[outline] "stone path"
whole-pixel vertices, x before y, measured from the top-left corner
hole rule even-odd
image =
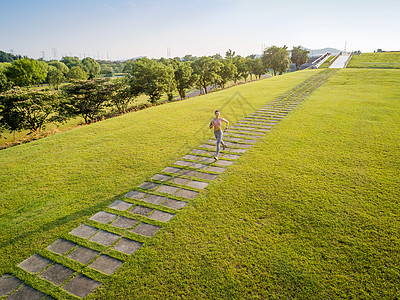
[[[100,286],[105,279],[117,271],[129,257],[137,251],[182,209],[214,180],[256,143],[259,138],[269,131],[312,92],[327,80],[335,71],[328,69],[313,76],[298,86],[282,95],[234,125],[225,134],[224,140],[228,147],[222,154],[220,160],[214,162],[215,148],[215,140],[211,139],[202,144],[134,189],[126,194],[124,198],[116,201],[103,210],[93,215],[85,222],[60,238],[46,248],[26,259],[17,266],[18,274],[25,273],[24,278],[31,278],[29,283],[24,282],[15,274],[5,274],[0,279],[0,297],[7,299],[52,299],[61,294],[83,298]]]

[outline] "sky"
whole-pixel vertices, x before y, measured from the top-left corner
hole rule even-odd
[[[342,50],[360,50],[364,52],[372,52],[379,48],[387,51],[400,50],[400,0],[365,1],[361,0],[312,1],[308,0],[156,0],[0,0],[0,50],[34,58],[59,59],[64,56],[92,57],[96,59],[122,60],[145,55],[150,58],[171,57],[182,57],[188,54],[198,56],[220,54],[224,56],[227,50],[231,49],[240,55],[261,54],[263,47],[287,45],[289,49],[299,45],[312,49],[330,47]]]

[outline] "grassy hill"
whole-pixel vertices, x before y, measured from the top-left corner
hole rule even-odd
[[[363,53],[360,55],[354,55],[347,66],[347,68],[363,68],[386,69],[400,69],[400,52],[383,52],[379,53]]]
[[[208,139],[212,134],[208,129],[208,125],[215,109],[221,109],[224,116],[233,123],[265,104],[281,93],[300,83],[313,74],[313,72],[304,72],[255,82],[184,101],[171,103],[118,117],[58,134],[44,139],[0,151],[0,185],[0,274],[8,271],[16,264],[47,245],[63,232],[67,232],[95,212],[111,203],[115,197],[122,195],[174,161],[194,147]]]
[[[206,299],[266,299],[270,298],[327,299],[359,298],[388,299],[399,298],[399,238],[400,160],[399,143],[400,133],[399,92],[400,74],[398,70],[367,70],[341,69],[243,156],[177,215],[151,241],[134,255],[89,298],[94,299],[169,299],[173,298]],[[1,151],[0,158],[2,188],[0,192],[0,274],[11,272],[16,264],[48,245],[92,215],[173,162],[211,136],[207,126],[214,110],[221,109],[223,116],[234,123],[308,78],[320,70],[309,70],[289,74],[236,87],[190,100],[163,105],[66,132],[41,140]]]
[[[119,280],[112,280],[107,288],[96,293],[94,299],[111,298],[123,295],[137,299],[182,298],[253,299],[366,299],[394,299],[400,296],[398,285],[400,274],[398,269],[400,245],[399,233],[400,165],[399,139],[400,135],[399,91],[396,87],[400,82],[400,73],[395,70],[345,70],[336,73],[329,82],[313,93],[300,109],[290,115],[260,141],[210,187],[209,195],[203,195],[170,222],[168,230],[155,238],[154,245],[137,254],[120,272]]]

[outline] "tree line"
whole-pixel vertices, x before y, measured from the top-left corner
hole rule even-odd
[[[101,66],[97,61],[89,57],[81,60],[77,57],[64,57],[59,61],[55,60],[51,61],[36,60],[25,57],[16,59],[9,63],[0,64],[0,126],[2,130],[15,131],[29,130],[33,132],[42,130],[47,123],[63,122],[77,116],[83,117],[85,123],[100,117],[109,109],[120,113],[126,111],[136,97],[142,94],[148,95],[150,104],[157,104],[163,95],[167,95],[168,100],[172,100],[176,91],[181,99],[185,99],[188,89],[197,88],[203,93],[208,93],[208,87],[212,85],[224,88],[227,82],[256,77],[261,78],[270,68],[274,75],[281,74],[287,70],[291,62],[295,63],[298,69],[302,63],[306,62],[308,52],[298,47],[293,47],[290,60],[287,46],[281,47],[272,46],[265,50],[260,58],[255,55],[243,57],[229,49],[223,58],[219,53],[213,56],[194,57],[189,54],[182,58],[164,59],[150,59],[145,57],[125,62],[121,68],[126,75],[122,78],[113,79],[107,78],[97,78],[101,71]],[[34,85],[47,84],[52,88],[39,89]]]

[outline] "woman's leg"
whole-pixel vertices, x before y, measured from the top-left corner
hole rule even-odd
[[[216,158],[219,154],[220,150],[220,145],[222,138],[223,135],[221,130],[214,132],[215,136],[217,140],[217,145],[216,154]]]

